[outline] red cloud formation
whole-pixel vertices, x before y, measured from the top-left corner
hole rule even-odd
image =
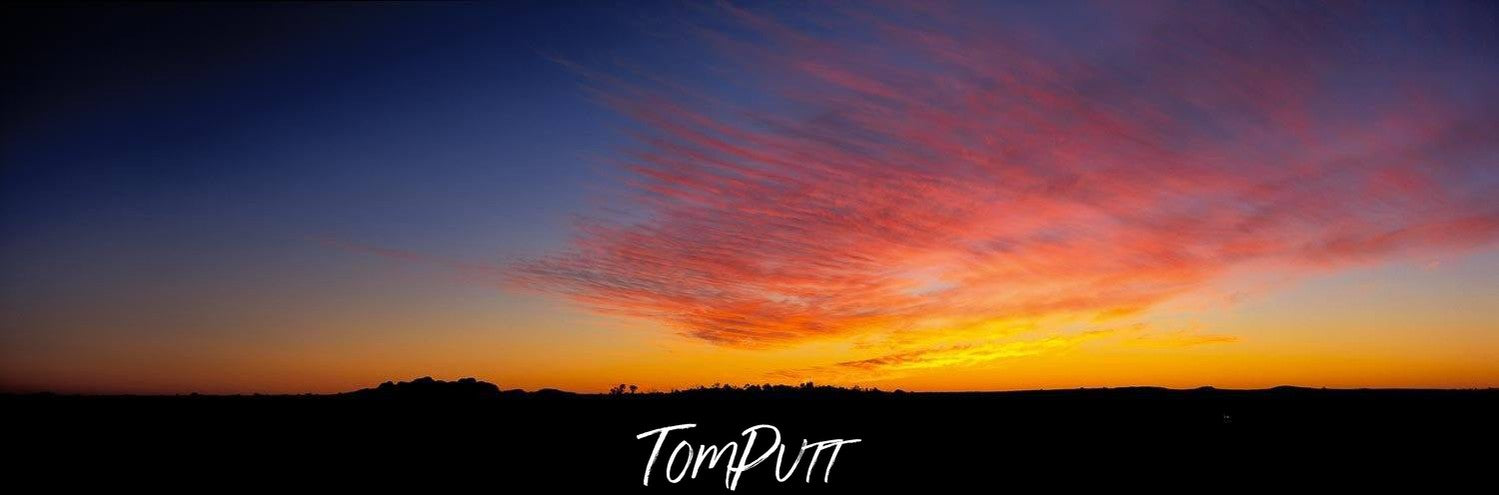
[[[704,35],[718,55],[750,76],[721,91],[599,77],[602,99],[640,122],[641,145],[629,154],[634,220],[588,222],[570,249],[513,266],[514,279],[523,286],[566,295],[597,311],[661,321],[693,337],[728,346],[759,347],[826,337],[967,326],[998,318],[1127,314],[1196,288],[1239,263],[1269,260],[1322,269],[1419,250],[1467,249],[1487,244],[1499,234],[1499,204],[1494,193],[1499,137],[1492,55],[1470,45],[1471,28],[1418,17],[1393,27],[1371,6],[1261,8],[1245,4],[1152,6],[1130,2],[1131,11],[1091,11],[1066,23],[1042,12],[970,12],[931,7],[841,13],[846,21],[786,20],[729,8],[736,28]],[[880,357],[907,365],[936,355],[961,356],[973,349],[953,347]]]

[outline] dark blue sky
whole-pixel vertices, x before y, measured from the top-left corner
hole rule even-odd
[[[7,249],[26,249],[29,243],[78,237],[129,243],[139,236],[243,240],[228,248],[304,235],[338,236],[366,242],[425,245],[407,247],[455,250],[450,236],[515,232],[522,242],[546,242],[554,234],[540,229],[578,199],[575,181],[589,166],[585,158],[611,141],[610,119],[579,92],[575,76],[545,56],[588,57],[629,48],[640,37],[612,13],[593,9],[491,5],[481,8],[459,5],[237,5],[233,6],[125,6],[102,10],[47,10],[30,38],[19,41],[24,78],[12,79],[6,98],[3,194]]]

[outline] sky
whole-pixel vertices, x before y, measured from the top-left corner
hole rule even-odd
[[[621,382],[656,391],[697,385],[813,382],[922,390],[992,390],[1150,385],[1177,387],[1499,387],[1499,22],[1499,9],[1487,2],[808,2],[564,2],[6,6],[6,59],[21,75],[0,82],[0,390],[96,393],[286,393],[347,391],[394,379],[478,377],[508,388],[602,391]]]

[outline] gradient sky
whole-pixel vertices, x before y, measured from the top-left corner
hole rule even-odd
[[[21,69],[0,90],[0,389],[148,393],[333,392],[419,376],[475,376],[510,387],[600,391],[623,381],[654,390],[703,384],[815,381],[927,390],[1145,386],[1499,387],[1499,10],[1490,2],[1141,2],[624,3],[317,4],[6,7],[7,66]]]

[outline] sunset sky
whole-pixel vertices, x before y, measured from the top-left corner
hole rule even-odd
[[[474,376],[511,388],[601,391],[621,382],[658,390],[712,383],[818,382],[923,390],[988,390],[1145,385],[1177,387],[1496,387],[1499,375],[1499,10],[1493,2],[1121,2],[715,2],[175,5],[10,8],[5,22],[13,75],[0,88],[0,390],[117,393],[337,392],[397,379]]]

